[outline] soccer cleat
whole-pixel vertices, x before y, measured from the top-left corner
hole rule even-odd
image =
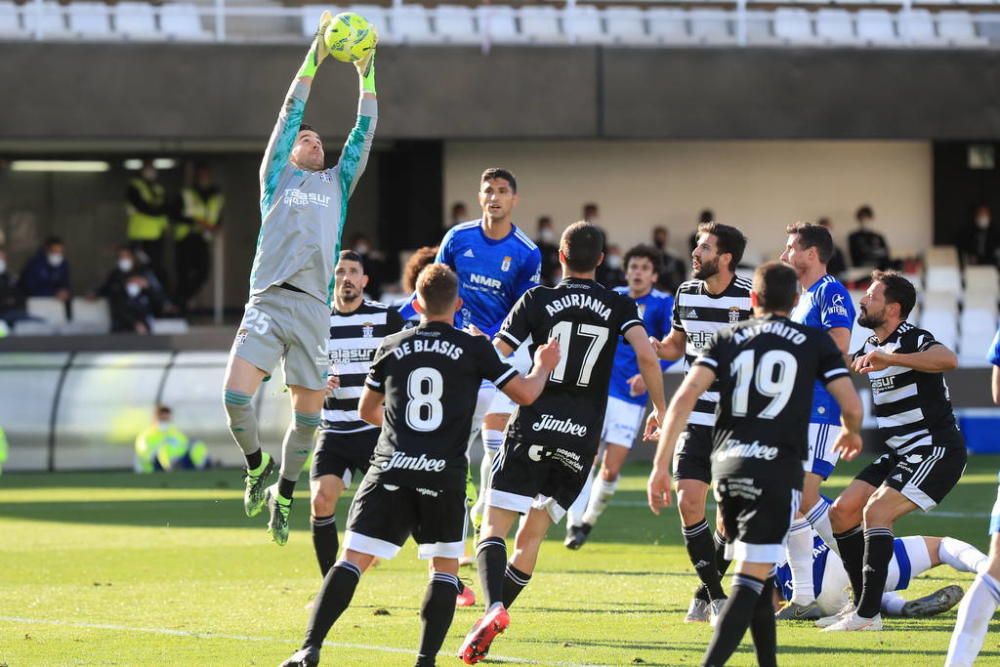
[[[275,463],[273,457],[262,451],[262,463],[255,474],[248,470],[244,478],[245,484],[244,504],[246,515],[251,518],[257,515],[263,510],[266,503],[265,492],[268,480],[275,472]]]
[[[701,623],[708,622],[710,618],[710,606],[708,602],[699,598],[693,598],[690,605],[687,613],[684,619],[684,623]]]
[[[906,602],[903,606],[901,615],[905,617],[928,617],[942,613],[950,609],[959,603],[963,597],[964,593],[961,587],[956,585],[949,585],[926,596]]]
[[[717,600],[712,600],[710,604],[710,615],[709,622],[711,627],[715,628],[721,615],[722,610],[728,598],[722,598]]]
[[[858,616],[856,612],[841,619],[835,623],[823,629],[822,632],[855,631],[878,631],[882,630],[882,622],[881,615],[877,614],[871,619]]]
[[[817,602],[815,600],[807,605],[791,602],[782,607],[775,615],[776,620],[792,620],[796,621],[811,620],[819,620],[822,614]]]
[[[276,544],[283,546],[287,543],[289,534],[289,525],[288,521],[292,500],[284,498],[278,493],[277,484],[266,488],[265,494],[270,516],[267,528],[268,533]]]
[[[467,607],[474,606],[476,602],[476,597],[474,592],[469,585],[463,582],[464,587],[461,593],[458,594],[456,600],[456,606],[463,607]]]
[[[590,524],[584,523],[579,526],[571,526],[568,531],[564,543],[565,547],[572,550],[577,550],[581,548],[586,541],[592,529]]]
[[[320,650],[311,646],[307,646],[294,654],[280,665],[280,667],[318,667],[320,659]]]
[[[486,656],[492,643],[496,636],[504,632],[510,624],[509,614],[502,604],[497,603],[480,619],[475,623],[462,644],[459,651],[459,656],[465,663],[470,665],[478,663]]]
[[[835,614],[818,619],[815,623],[816,626],[820,628],[825,628],[835,624],[844,618],[854,614],[856,607],[852,603],[848,602],[842,609]]]

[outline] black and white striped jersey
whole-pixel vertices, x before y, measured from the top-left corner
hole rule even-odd
[[[403,320],[397,309],[374,301],[364,300],[354,312],[341,313],[334,307],[331,313],[328,346],[331,374],[339,376],[341,385],[324,401],[321,430],[338,433],[351,433],[377,428],[360,419],[358,413],[358,403],[375,351],[385,337],[402,330]]]
[[[964,441],[958,429],[943,373],[923,372],[900,366],[891,366],[883,370],[871,372],[867,376],[871,385],[874,410],[878,425],[878,432],[887,447],[899,454],[905,454],[916,447],[930,445],[957,448],[964,448]],[[868,338],[863,347],[854,354],[854,358],[878,350],[888,353],[910,354],[925,351],[938,344],[931,333],[904,321],[883,343],[874,335]]]
[[[702,350],[717,332],[731,328],[740,322],[750,319],[752,315],[750,300],[751,280],[735,276],[729,285],[720,294],[710,294],[703,280],[692,280],[682,283],[675,294],[672,328],[682,332],[686,335],[685,368],[689,369]],[[718,377],[709,390],[700,396],[687,423],[694,425],[714,426],[716,408],[719,398]]]

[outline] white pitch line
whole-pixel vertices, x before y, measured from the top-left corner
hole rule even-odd
[[[249,636],[208,632],[206,633],[159,628],[136,627],[113,624],[106,624],[6,616],[0,616],[0,622],[5,622],[114,631],[155,634],[171,636],[204,639],[222,639],[249,642],[287,643],[295,646],[301,640],[295,639]],[[414,655],[416,650],[372,645],[325,641],[324,647],[364,650],[386,653]],[[554,665],[560,667],[610,667],[603,665],[586,663],[550,662],[541,663],[531,660],[507,656],[491,655],[491,659],[506,663],[535,665],[540,664]]]
[[[991,514],[987,512],[972,512],[942,511],[934,510],[926,514],[914,513],[906,516],[920,516],[924,518],[963,519],[987,519],[991,517]],[[627,501],[629,500],[618,501],[612,500],[611,505],[616,506],[634,508],[648,508],[648,503],[640,501]],[[715,504],[707,504],[706,509],[715,509]]]

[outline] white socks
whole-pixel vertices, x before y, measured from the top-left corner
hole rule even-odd
[[[587,479],[579,495],[568,510],[566,527],[580,526],[584,522],[583,515],[588,505],[591,492],[592,485],[600,466],[595,464],[591,468]]]
[[[806,519],[802,518],[793,520],[788,534],[786,549],[793,582],[793,596],[791,602],[803,605],[807,605],[815,601],[815,597],[813,577],[813,546],[812,527]]]
[[[946,660],[945,667],[971,667],[975,661],[982,646],[991,619],[1000,601],[1000,583],[987,573],[979,573],[960,604],[955,628],[952,635]]]
[[[978,573],[986,570],[988,563],[988,556],[969,544],[953,538],[946,537],[941,540],[938,555],[941,562],[950,566],[956,570],[962,572]]]
[[[485,510],[487,495],[493,462],[503,442],[504,435],[502,431],[483,429],[482,436],[484,451],[483,458],[480,465],[480,486],[477,501],[471,511],[473,516],[481,517]]]
[[[594,481],[586,511],[583,516],[583,522],[593,526],[610,502],[616,490],[618,483],[618,479],[611,481],[604,480],[603,477],[597,477]]]
[[[839,555],[839,549],[836,540],[833,535],[833,532],[829,517],[830,502],[821,495],[820,498],[810,511],[806,514],[805,518],[828,546],[831,549]]]

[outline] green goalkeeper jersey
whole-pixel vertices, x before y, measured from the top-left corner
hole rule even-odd
[[[300,127],[310,86],[297,80],[290,88],[269,141],[260,169],[262,222],[250,279],[252,297],[272,286],[287,283],[328,304],[332,297],[335,265],[339,254],[342,234],[347,214],[348,200],[365,168],[373,139],[377,116],[377,104],[374,98],[362,98],[359,103],[357,119],[345,143],[336,167],[316,172],[298,169],[288,161]]]

